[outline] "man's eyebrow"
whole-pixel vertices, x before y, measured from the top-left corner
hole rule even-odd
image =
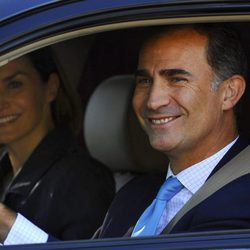
[[[174,69],[164,69],[160,70],[159,74],[162,75],[168,76],[169,77],[177,75],[182,75],[191,76],[193,75],[189,72],[183,69],[179,69],[178,68]]]
[[[149,77],[150,75],[148,71],[144,69],[138,69],[136,70],[134,75],[136,76],[134,77],[143,76]]]
[[[174,69],[163,69],[159,71],[159,74],[163,76],[167,76],[169,77],[177,75],[182,75],[191,76],[193,75],[189,72],[183,69],[179,69],[178,68]],[[150,72],[149,74],[148,70],[144,69],[138,69],[137,71],[136,69],[134,76],[135,74],[135,77],[141,76],[150,77]]]

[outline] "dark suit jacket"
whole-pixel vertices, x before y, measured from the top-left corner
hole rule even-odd
[[[171,233],[202,231],[216,230],[237,229],[250,228],[250,175],[248,174],[237,179],[224,187],[205,200],[185,214],[183,218],[176,224]],[[155,197],[160,187],[166,178],[166,173],[141,176],[131,181],[118,193],[111,206],[103,224],[98,233],[97,236],[101,238],[110,237],[120,237],[125,235],[129,236],[128,232],[132,232],[132,229],[143,212],[151,203]],[[246,140],[240,137],[235,144],[227,153],[214,169],[210,176],[214,174],[219,169],[232,158],[245,148],[250,143]],[[237,165],[234,170],[237,171]]]
[[[20,172],[14,180],[2,200],[6,205],[15,211],[20,213],[44,230],[56,238],[66,240],[89,238],[101,224],[114,195],[114,184],[113,179],[109,171],[90,159],[77,145],[70,132],[64,128],[53,131],[45,137],[26,162]],[[6,175],[11,169],[10,163],[7,154],[2,160],[0,166],[0,182],[1,184]]]

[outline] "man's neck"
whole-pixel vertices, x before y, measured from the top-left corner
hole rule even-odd
[[[239,136],[237,134],[234,138],[229,141],[228,141],[221,146],[213,150],[212,149],[206,152],[200,154],[196,153],[185,152],[185,154],[181,154],[177,157],[169,157],[171,169],[175,175],[186,169],[207,159],[227,147],[231,146],[235,143]]]

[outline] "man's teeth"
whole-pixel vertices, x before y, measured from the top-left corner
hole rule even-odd
[[[17,117],[17,115],[12,115],[8,116],[0,118],[0,124],[1,124],[15,120]]]
[[[169,117],[169,118],[155,119],[153,119],[151,120],[153,124],[159,125],[160,124],[164,124],[169,122],[173,120],[175,118],[173,117]]]

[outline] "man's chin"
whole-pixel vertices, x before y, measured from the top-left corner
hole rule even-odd
[[[163,152],[167,152],[171,151],[174,147],[174,142],[173,142],[169,140],[158,139],[154,139],[150,138],[150,143],[152,147],[156,150]]]

